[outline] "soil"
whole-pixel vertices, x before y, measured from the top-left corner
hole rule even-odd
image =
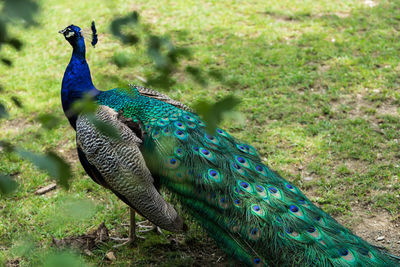
[[[383,210],[379,211],[374,210],[371,214],[366,213],[365,208],[358,206],[353,207],[351,216],[337,216],[336,219],[341,223],[346,225],[356,234],[375,246],[384,247],[390,251],[393,255],[400,255],[400,221],[393,221],[391,215],[387,212]]]

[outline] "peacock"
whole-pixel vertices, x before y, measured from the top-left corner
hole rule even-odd
[[[263,163],[254,147],[236,139],[223,129],[217,128],[214,134],[208,134],[204,121],[187,106],[156,91],[139,86],[100,91],[93,85],[88,65],[85,58],[85,42],[80,27],[71,25],[60,31],[73,48],[72,56],[64,74],[61,91],[62,107],[71,125],[76,132],[76,141],[79,159],[87,174],[96,182],[109,189],[131,208],[133,215],[135,210],[161,228],[174,232],[185,231],[187,227],[184,221],[171,204],[167,203],[159,193],[157,183],[168,189],[183,207],[206,231],[228,255],[249,266],[400,266],[400,258],[390,254],[383,248],[375,247],[354,234],[316,206],[295,186]],[[94,118],[112,126],[118,131],[120,138],[111,137],[99,131],[88,115],[72,110],[73,103],[89,95],[98,105]],[[98,42],[94,22],[92,26],[93,33],[92,46]],[[135,235],[131,229],[131,239]]]

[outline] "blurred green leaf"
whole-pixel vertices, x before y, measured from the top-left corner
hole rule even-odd
[[[162,41],[164,41],[160,37],[152,35],[149,39],[148,46],[148,54],[153,60],[155,64],[156,68],[161,69],[168,68],[170,67],[168,63],[167,58],[162,55],[161,51]]]
[[[116,140],[122,140],[118,131],[114,126],[109,123],[99,120],[93,115],[89,115],[87,116],[89,120],[96,128],[102,134]]]
[[[224,78],[221,72],[217,70],[213,69],[208,71],[208,75],[218,81],[222,81],[220,82],[224,81]]]
[[[172,86],[176,84],[175,80],[172,76],[176,70],[179,62],[179,57],[189,57],[190,55],[189,50],[182,48],[177,48],[166,38],[153,35],[150,35],[149,39],[147,52],[151,59],[152,59],[159,74],[147,78],[146,86],[161,88],[165,90],[169,90]]]
[[[23,233],[23,237],[14,243],[12,248],[13,254],[14,254],[20,257],[25,257],[31,254],[35,251],[35,244],[31,236],[27,233]]]
[[[60,123],[60,119],[50,114],[46,113],[38,116],[37,119],[42,125],[45,129],[49,129],[49,130],[54,128]]]
[[[7,38],[7,30],[5,21],[1,20],[0,21],[0,47],[1,45],[1,44],[5,42]]]
[[[163,73],[158,74],[160,75],[155,76],[153,75],[145,78],[147,79],[146,86],[160,88],[166,90],[164,91],[168,91],[172,86],[176,84],[176,81],[170,76],[172,75],[167,72]]]
[[[37,24],[36,23],[33,18],[34,13],[38,11],[39,7],[37,3],[35,1],[31,0],[3,0],[3,7],[1,11],[6,17],[10,19],[13,18],[18,18],[22,19],[26,22],[28,26],[33,25]]]
[[[84,220],[91,217],[94,214],[95,210],[95,206],[93,202],[93,201],[86,199],[68,199],[63,205],[63,216],[75,220]]]
[[[0,118],[5,118],[9,117],[9,115],[5,107],[1,102],[0,105]]]
[[[12,63],[11,60],[10,60],[6,58],[1,58],[2,63],[10,67],[11,65],[12,67]]]
[[[92,200],[85,198],[74,197],[69,194],[68,195],[60,196],[56,200],[54,208],[49,216],[51,219],[48,226],[55,232],[62,231],[60,232],[67,231],[71,228],[72,225],[83,222],[88,222],[96,212],[96,205]]]
[[[44,262],[43,267],[83,267],[87,266],[83,260],[78,255],[71,252],[69,252],[63,251],[65,252],[53,253],[51,254],[46,257]]]
[[[21,50],[21,49],[23,45],[23,43],[19,40],[15,38],[11,38],[7,40],[7,43],[15,48],[15,49],[20,50]]]
[[[116,52],[118,53],[114,53],[112,60],[115,65],[117,65],[118,68],[122,68],[128,65],[130,61],[130,60],[127,54],[122,52]]]
[[[172,46],[169,46],[170,48],[167,55],[171,62],[176,63],[178,63],[180,57],[183,58],[189,58],[191,55],[191,53],[189,49],[180,47]],[[170,44],[172,45],[172,43]]]
[[[34,20],[33,15],[38,11],[39,7],[36,1],[30,0],[0,0],[1,5],[0,16],[0,49],[2,44],[8,44],[18,50],[22,48],[23,44],[18,38],[10,37],[7,33],[7,23],[13,23],[21,21],[25,22],[25,26],[30,26],[38,24]],[[8,66],[12,66],[12,61],[6,58],[1,58],[2,63]]]
[[[18,148],[17,151],[20,156],[30,161],[37,167],[42,170],[47,172],[52,178],[56,180],[57,184],[66,189],[70,188],[69,187],[69,180],[71,179],[72,175],[71,169],[68,163],[67,163],[60,157],[54,152],[50,151],[43,155],[38,154],[34,153]]]
[[[15,96],[12,96],[11,99],[16,106],[20,108],[21,108],[23,107],[22,102],[19,100],[20,99]]]
[[[18,185],[18,183],[13,179],[10,176],[6,175],[0,174],[0,193],[1,195],[5,195],[9,194],[13,192],[17,189]]]
[[[139,37],[136,35],[129,33],[123,33],[122,31],[122,27],[131,24],[135,25],[138,23],[139,19],[139,14],[135,11],[130,14],[124,17],[119,18],[115,19],[111,22],[110,29],[112,34],[118,38],[124,43],[133,45],[139,42]]]
[[[0,140],[0,146],[5,152],[9,153],[14,151],[15,150],[14,146],[10,143],[6,141],[2,140]]]
[[[87,114],[94,113],[97,109],[98,105],[97,103],[93,101],[92,97],[89,96],[91,95],[86,95],[81,99],[79,100],[74,102],[71,108],[72,109],[68,111],[69,115],[78,114]]]
[[[195,104],[194,108],[199,115],[200,115],[207,125],[206,129],[209,134],[214,134],[218,124],[220,123],[224,116],[231,112],[232,112],[233,108],[239,104],[240,100],[234,96],[230,95],[212,104],[204,100],[199,101]]]
[[[204,87],[207,86],[207,83],[202,74],[201,70],[199,68],[191,66],[187,66],[185,69],[185,71],[191,75],[194,80],[195,81],[200,84],[200,85]]]
[[[154,63],[157,74],[153,74],[150,76],[146,75],[146,86],[155,87],[166,90],[168,90],[177,83],[172,76],[177,72],[180,58],[185,57],[190,57],[191,53],[188,49],[180,47],[176,47],[167,37],[154,35],[151,31],[149,26],[145,24],[141,24],[139,30],[142,30],[148,39],[147,46],[147,53]],[[136,11],[127,16],[115,19],[110,25],[110,29],[113,35],[120,39],[124,44],[135,44],[139,41],[139,37],[133,34],[128,33],[124,33],[123,29],[129,29],[128,26],[132,24],[136,26],[139,21],[139,15]],[[129,60],[125,55],[117,53],[113,57],[113,62],[120,68],[129,64]],[[202,75],[201,71],[197,71],[189,68],[188,72],[190,73],[194,80],[204,86],[207,84]]]
[[[148,43],[148,51],[147,49],[148,54],[153,60],[157,69],[163,72],[172,74],[173,70],[175,69],[178,64],[180,57],[189,57],[191,54],[189,50],[185,48],[176,47],[172,44],[168,38],[156,36],[154,35],[150,35]]]
[[[116,140],[120,140],[120,136],[118,130],[112,125],[103,121],[97,119],[94,115],[98,107],[98,104],[92,100],[92,99],[89,95],[85,95],[84,98],[74,103],[70,112],[73,114],[87,114],[87,117],[91,123],[93,123],[97,130],[101,133],[107,136]]]

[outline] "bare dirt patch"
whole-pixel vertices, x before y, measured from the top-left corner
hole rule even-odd
[[[64,159],[73,166],[76,166],[78,162],[79,157],[78,156],[76,146],[75,144],[70,144],[71,140],[67,139],[60,142],[57,146],[57,151],[63,159]]]
[[[24,118],[15,118],[17,119],[3,121],[0,127],[0,132],[4,133],[6,132],[14,136],[21,134],[25,129],[34,125],[34,123],[30,122]]]
[[[368,171],[368,169],[369,165],[361,160],[347,159],[344,163],[347,168],[353,173],[357,173],[362,174]]]
[[[383,105],[379,106],[376,110],[376,114],[379,115],[384,115],[399,116],[398,107],[398,106],[390,104],[391,103],[386,103]]]
[[[381,247],[385,247],[392,253],[396,255],[400,255],[400,222],[392,221],[392,216],[387,212],[383,210],[374,210],[372,211],[360,206],[356,206],[352,208],[352,216],[336,216],[336,219],[341,223],[346,225],[356,234],[372,244]]]
[[[346,96],[337,102],[338,104],[347,106],[352,107],[348,112],[347,114],[349,119],[360,118],[368,119],[368,117],[364,110],[365,108],[371,106],[370,102],[369,102],[364,99],[362,94],[357,94],[354,96]]]
[[[306,20],[312,20],[328,18],[335,17],[342,19],[349,17],[351,14],[350,12],[334,12],[328,13],[310,14],[306,14],[308,13],[302,14],[300,13],[291,15],[272,12],[271,11],[267,11],[262,13],[263,14],[269,16],[275,20],[275,21],[290,22],[300,22]]]
[[[373,103],[365,99],[364,95],[369,92],[365,92],[363,93],[359,93],[355,95],[343,95],[336,101],[331,103],[332,110],[336,112],[342,112],[340,107],[352,107],[346,113],[346,117],[350,119],[361,118],[365,119],[369,121],[375,125],[379,123],[381,119],[378,117],[387,115],[394,116],[399,116],[398,106],[393,104],[389,101],[385,101],[375,108],[372,108],[374,111],[373,113],[367,112],[373,107]]]
[[[59,151],[64,159],[69,163],[71,163],[73,165],[77,164],[78,160],[78,157],[77,150],[74,148],[70,149],[67,149],[69,150],[63,151],[64,150]]]

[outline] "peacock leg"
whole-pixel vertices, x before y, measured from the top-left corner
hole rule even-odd
[[[130,208],[130,224],[129,235],[128,240],[129,238],[130,243],[134,243],[136,239],[136,228],[135,215],[136,213],[134,209]]]
[[[136,234],[136,227],[135,216],[136,212],[134,209],[130,208],[130,223],[129,234],[128,238],[122,238],[110,237],[111,240],[119,242],[123,242],[120,244],[112,246],[115,247],[120,247],[126,245],[134,245],[136,241],[139,237],[141,239],[145,239],[144,237],[138,236]]]
[[[129,238],[133,241],[131,242],[135,242],[136,238],[145,239],[144,237],[138,236],[136,234],[136,228],[139,228],[138,232],[140,233],[144,233],[148,232],[153,231],[159,234],[161,234],[161,228],[153,224],[149,221],[147,220],[140,222],[139,221],[136,225],[135,219],[135,215],[136,211],[134,209],[130,208],[130,227]],[[143,223],[147,223],[152,225],[143,225]]]

